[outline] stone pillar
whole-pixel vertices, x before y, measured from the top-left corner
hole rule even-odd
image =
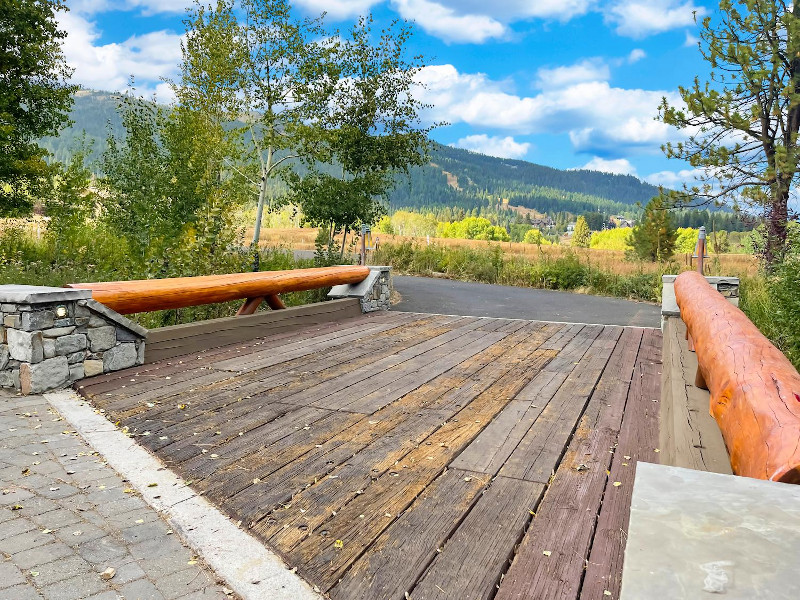
[[[391,266],[370,266],[370,274],[361,283],[334,286],[328,296],[332,298],[356,298],[360,300],[362,312],[365,313],[390,309],[392,285]]]
[[[14,285],[0,285],[0,316],[2,320],[0,331],[0,387],[14,388],[25,394],[36,394],[66,386],[80,379],[143,364],[144,356],[146,329],[91,299],[91,290]]]

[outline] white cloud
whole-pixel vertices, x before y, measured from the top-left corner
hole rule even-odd
[[[547,90],[566,87],[578,83],[594,81],[607,81],[610,77],[610,68],[602,59],[587,59],[573,65],[553,68],[540,68],[537,73],[537,87]]]
[[[70,0],[69,7],[72,12],[84,15],[91,15],[111,11],[132,11],[137,10],[142,14],[146,16],[163,13],[183,14],[186,9],[195,3],[191,0]]]
[[[595,157],[579,170],[588,170],[616,174],[637,176],[636,168],[626,159],[621,159],[607,160],[599,157]]]
[[[567,21],[577,16],[584,14],[596,4],[596,0],[503,0],[492,2],[486,2],[486,0],[436,0],[437,3],[466,14],[484,14],[503,22],[511,22],[517,20],[533,18],[554,19],[561,21]]]
[[[706,14],[706,9],[701,6],[695,6],[693,0],[663,0],[659,1],[651,0],[618,0],[605,10],[605,20],[615,26],[617,34],[635,38],[639,38],[681,27],[694,26],[694,12],[699,16]]]
[[[633,64],[643,59],[647,56],[646,52],[642,49],[637,48],[632,50],[629,54],[627,58],[628,64]]]
[[[654,185],[670,188],[676,188],[685,184],[692,185],[698,185],[698,179],[704,175],[703,169],[687,169],[675,172],[673,171],[663,171],[651,174],[645,177],[645,181]]]
[[[459,139],[455,146],[461,148],[488,155],[503,158],[513,158],[518,159],[526,156],[532,144],[526,142],[518,143],[510,136],[505,137],[493,136],[491,137],[485,134],[479,135],[472,135]]]
[[[325,12],[334,20],[341,20],[366,14],[370,11],[371,7],[383,1],[381,0],[295,0],[294,4],[304,9],[308,12],[314,14]]]
[[[489,16],[477,14],[464,14],[442,4],[425,0],[393,0],[393,5],[404,18],[415,20],[420,27],[428,33],[449,42],[470,43],[482,43],[493,38],[500,38],[506,35],[507,29],[505,25]]]
[[[74,13],[63,13],[58,16],[61,28],[68,33],[63,43],[63,49],[67,61],[75,70],[72,81],[88,88],[112,91],[125,90],[130,76],[134,76],[140,93],[151,94],[158,88],[160,99],[169,100],[172,96],[166,96],[166,87],[159,81],[163,77],[173,77],[177,75],[181,54],[180,43],[181,35],[167,31],[156,31],[137,36],[133,36],[121,43],[95,45],[101,34],[93,23]]]
[[[668,140],[676,140],[676,133],[663,123],[654,120],[662,97],[666,96],[670,103],[678,104],[680,100],[676,93],[611,87],[607,81],[580,82],[560,88],[543,90],[536,95],[527,97],[517,95],[503,89],[501,85],[480,73],[462,74],[451,64],[427,67],[420,72],[418,79],[427,88],[418,90],[417,95],[420,100],[433,106],[425,115],[432,121],[446,121],[452,123],[466,123],[473,126],[509,130],[518,135],[547,133],[552,134],[568,133],[576,150],[601,156],[619,158],[634,152],[658,152],[661,144]]]
[[[684,47],[697,47],[697,45],[701,40],[687,31],[685,35],[686,35],[684,43]]]

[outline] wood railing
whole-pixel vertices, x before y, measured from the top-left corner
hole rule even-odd
[[[676,277],[675,290],[677,302],[694,344],[698,361],[698,384],[705,384],[710,393],[710,412],[717,422],[727,447],[733,472],[738,475],[790,483],[800,483],[800,375],[788,360],[755,326],[743,313],[709,285],[703,276],[696,272],[686,272]]]
[[[93,299],[122,314],[126,314],[187,307],[243,299],[247,300],[237,314],[242,315],[253,314],[263,300],[272,308],[281,309],[285,307],[278,294],[296,291],[302,291],[337,285],[359,283],[369,275],[370,269],[361,265],[333,267],[219,275],[162,279],[69,284],[65,287],[91,290]]]

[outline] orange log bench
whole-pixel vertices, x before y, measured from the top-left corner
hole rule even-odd
[[[705,383],[710,393],[710,412],[717,421],[729,453],[732,470],[737,475],[789,483],[800,483],[800,375],[788,360],[755,326],[742,312],[711,287],[703,276],[696,272],[685,272],[677,277],[674,284],[676,298],[682,317],[694,342],[699,366],[698,379]]]
[[[361,282],[369,276],[371,270],[365,266],[341,266],[318,268],[163,279],[69,284],[65,287],[91,290],[93,299],[122,314],[126,314],[187,307],[243,299],[247,299],[238,314],[243,315],[253,314],[262,301],[266,301],[272,309],[286,308],[277,294]]]

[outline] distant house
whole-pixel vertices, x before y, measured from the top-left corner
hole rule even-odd
[[[569,222],[567,226],[567,233],[571,235],[574,231],[576,224],[576,222]]]
[[[614,223],[618,228],[632,228],[636,222],[623,216],[613,216],[613,215],[609,217],[610,222]]]
[[[533,218],[530,222],[533,227],[542,230],[547,230],[551,229],[555,227],[555,222],[548,216],[542,218]]]

